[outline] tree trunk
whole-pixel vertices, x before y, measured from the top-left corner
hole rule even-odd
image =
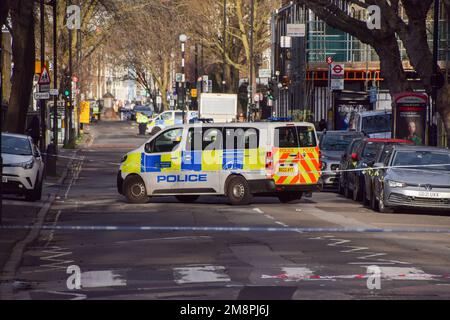
[[[447,146],[450,147],[450,138],[449,140],[450,134],[450,85],[447,81],[443,88],[439,91],[438,95],[437,106],[439,114],[440,114],[445,126],[447,134]]]
[[[17,133],[24,133],[27,112],[30,104],[34,72],[35,47],[34,28],[34,1],[24,0],[12,1],[10,5],[13,31],[12,32],[13,42],[12,46],[14,67],[12,79],[12,87],[7,116],[6,127],[6,131]]]

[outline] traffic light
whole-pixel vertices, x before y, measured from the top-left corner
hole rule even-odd
[[[66,89],[64,91],[64,95],[67,99],[70,95],[70,90]]]

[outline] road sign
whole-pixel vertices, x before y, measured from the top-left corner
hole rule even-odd
[[[332,78],[343,78],[345,73],[344,68],[344,64],[331,64],[331,74]]]
[[[90,102],[88,101],[81,101],[80,106],[80,123],[89,124],[90,122]]]
[[[39,78],[38,83],[40,85],[49,85],[51,82],[50,75],[46,66],[44,64],[42,71],[42,72]]]
[[[333,57],[329,56],[328,56],[326,60],[327,64],[330,65],[334,62],[334,61]]]
[[[50,89],[49,92],[50,96],[58,96],[59,94],[59,90],[57,89]]]
[[[271,69],[259,69],[259,78],[271,78]]]
[[[49,92],[35,92],[34,95],[34,99],[37,100],[47,100],[51,97],[50,96]]]
[[[280,41],[280,47],[283,48],[291,48],[291,37],[285,36],[281,36]]]
[[[306,28],[305,24],[287,24],[287,26],[286,35],[290,37],[305,37],[305,32]]]
[[[158,104],[162,104],[162,97],[161,96],[157,96],[156,99],[156,103]],[[169,98],[170,100],[170,97]]]
[[[330,86],[331,90],[333,91],[340,90],[344,90],[344,79],[331,79]]]
[[[373,103],[377,102],[377,98],[378,92],[377,87],[371,87],[369,93],[370,98],[370,102]]]

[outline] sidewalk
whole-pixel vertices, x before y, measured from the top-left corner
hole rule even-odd
[[[76,156],[79,149],[89,144],[92,138],[89,133],[85,133],[77,149],[60,149],[58,155],[56,176],[47,176],[44,181],[42,196],[42,200],[34,203],[24,201],[22,198],[13,196],[5,196],[3,200],[3,208],[2,221],[3,225],[39,225],[44,219],[57,193],[64,185],[64,181],[68,175],[73,162],[72,158]],[[5,281],[12,277],[16,266],[20,261],[22,253],[29,241],[33,236],[33,230],[17,230],[0,229],[0,282]],[[38,230],[34,230],[38,235]]]

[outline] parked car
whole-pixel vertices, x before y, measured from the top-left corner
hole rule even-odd
[[[322,167],[323,172],[322,176],[324,187],[337,187],[339,180],[339,173],[340,161],[348,146],[354,139],[360,139],[364,138],[364,133],[353,131],[323,131],[320,140],[320,144]]]
[[[393,146],[392,144],[384,144],[380,149],[375,158],[373,162],[368,162],[368,170],[363,171],[362,174],[363,174],[364,186],[362,197],[363,203],[365,205],[370,205],[372,200],[374,187],[374,180],[376,171],[373,167],[375,163],[383,163],[386,159],[390,152]]]
[[[408,145],[396,145],[391,148],[383,163],[377,163],[373,166],[378,170],[374,180],[374,195],[372,199],[372,208],[380,212],[388,212],[392,209],[404,207],[409,207],[435,209],[442,209],[449,212],[450,206],[450,150],[438,148]]]
[[[133,111],[135,117],[137,113],[139,113],[143,114],[148,117],[151,118],[153,114],[153,111],[151,107],[150,106],[146,106],[142,105],[140,106],[135,106],[133,110]]]
[[[391,138],[392,126],[392,110],[378,110],[376,111],[369,111],[359,112],[352,114],[351,119],[351,129],[361,132],[363,132],[371,138]]]
[[[364,180],[363,169],[367,169],[373,164],[376,157],[382,147],[387,144],[410,144],[411,142],[407,140],[395,139],[388,139],[366,138],[361,140],[351,154],[347,159],[348,163],[346,167],[348,169],[352,169],[356,170],[347,172],[345,181],[341,184],[344,185],[344,195],[349,198],[351,197],[356,201],[362,200],[362,196],[365,191],[364,190],[365,185]]]
[[[41,199],[44,173],[44,163],[41,155],[38,149],[34,144],[31,137],[25,135],[2,133],[1,154],[3,161],[2,189],[4,194],[14,194],[24,196],[29,201],[37,201]]]

